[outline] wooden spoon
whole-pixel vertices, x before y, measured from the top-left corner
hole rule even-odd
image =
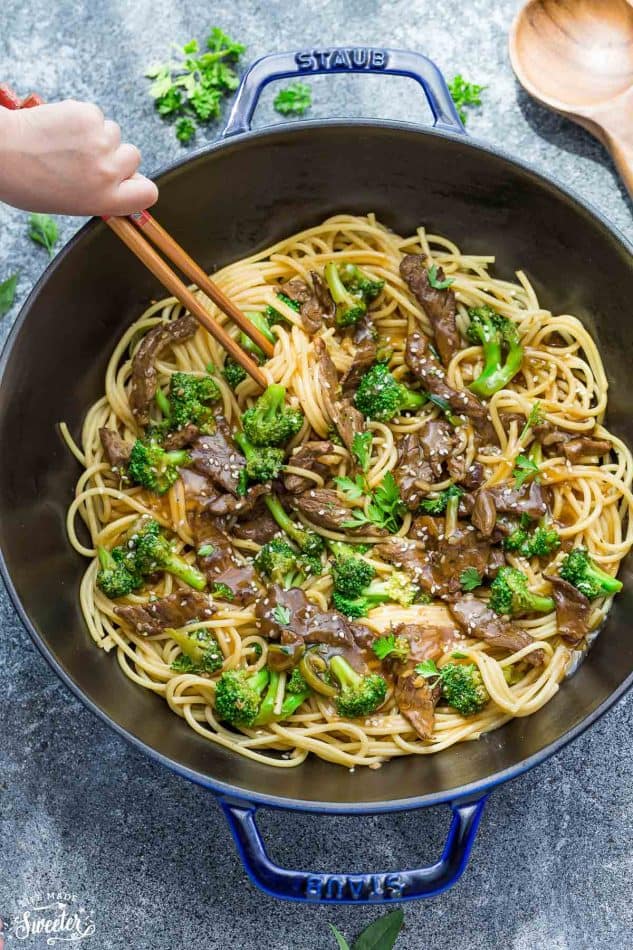
[[[610,152],[630,194],[633,199],[633,8],[631,0],[529,0],[519,13],[512,27],[509,43],[510,58],[517,78],[526,90],[544,105],[566,116],[584,127],[601,141]]]

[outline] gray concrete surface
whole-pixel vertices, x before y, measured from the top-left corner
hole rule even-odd
[[[96,929],[84,945],[105,950],[260,948],[267,950],[326,950],[335,946],[326,924],[331,920],[350,938],[378,914],[376,909],[303,907],[275,902],[255,890],[245,878],[223,820],[211,796],[153,764],[125,744],[72,699],[34,649],[3,591],[0,605],[0,917],[17,916],[30,894],[69,891]],[[484,108],[468,121],[473,133],[558,176],[602,210],[631,238],[631,211],[606,154],[587,134],[529,101],[516,85],[506,55],[506,34],[519,3],[514,0],[416,0],[277,0],[241,0],[229,5],[191,0],[5,0],[0,8],[0,76],[24,91],[37,88],[48,100],[70,96],[97,101],[143,150],[145,170],[154,169],[183,154],[170,129],[153,113],[143,67],[163,57],[172,41],[184,41],[216,23],[247,44],[249,57],[280,49],[345,42],[409,47],[431,54],[449,77],[458,71],[487,85]],[[591,730],[552,761],[493,794],[466,875],[451,893],[406,907],[406,924],[398,948],[485,950],[498,946],[516,950],[596,950],[633,947],[631,905],[633,816],[631,723],[633,703],[628,697]],[[274,855],[291,865],[308,864],[331,870],[410,866],[438,854],[448,821],[444,809],[352,821],[268,813],[261,821]],[[391,116],[427,121],[426,108],[402,80],[342,77],[315,80],[315,114]],[[46,265],[46,252],[28,242],[25,214],[0,206],[0,280],[18,267],[20,304]],[[257,115],[257,124],[277,121],[268,92]],[[63,238],[70,238],[80,221],[62,220]],[[4,340],[18,306],[0,325],[0,338]],[[42,936],[22,940],[24,947],[46,947]],[[220,124],[198,139],[199,145],[219,134]],[[2,446],[2,464],[7,464],[10,447]]]

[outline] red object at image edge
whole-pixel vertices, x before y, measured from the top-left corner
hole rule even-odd
[[[22,100],[7,84],[0,84],[0,107],[7,108],[13,110],[36,107],[43,104],[43,100],[37,94],[31,93]]]

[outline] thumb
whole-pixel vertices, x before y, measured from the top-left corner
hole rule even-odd
[[[134,212],[143,210],[155,204],[158,198],[158,189],[155,183],[141,174],[137,173],[130,178],[126,179],[119,183],[114,194],[111,206],[106,213],[123,216]]]

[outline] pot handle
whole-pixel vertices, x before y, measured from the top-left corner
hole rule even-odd
[[[437,66],[427,57],[417,52],[373,47],[336,47],[324,49],[309,49],[296,52],[274,53],[262,57],[252,63],[243,77],[223,133],[224,137],[248,131],[261,91],[270,82],[282,78],[329,73],[379,73],[409,77],[417,81],[422,87],[433,114],[435,129],[462,134],[465,132],[443,76]]]
[[[257,807],[253,803],[233,801],[220,797],[220,804],[223,809],[246,871],[254,884],[269,895],[280,899],[319,904],[376,904],[406,901],[433,896],[451,887],[465,870],[482,815],[487,795],[475,800],[451,803],[453,816],[441,859],[430,866],[402,871],[352,874],[335,874],[285,869],[276,864],[269,858],[255,819]]]

